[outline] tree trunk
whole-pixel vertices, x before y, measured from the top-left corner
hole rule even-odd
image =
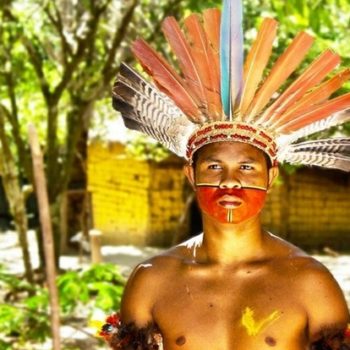
[[[9,203],[10,211],[13,216],[22,252],[26,278],[31,284],[33,281],[33,275],[27,238],[27,216],[24,196],[20,187],[20,183],[16,169],[16,165],[12,155],[5,130],[2,116],[0,114],[0,143],[1,147],[0,158],[0,171],[3,175],[3,184],[7,198]]]
[[[51,215],[49,205],[46,179],[44,172],[43,156],[41,152],[36,131],[34,127],[30,125],[29,132],[29,138],[33,162],[33,171],[35,184],[35,188],[38,204],[45,251],[46,275],[49,293],[51,310],[51,320],[52,340],[53,350],[60,350],[60,315],[58,289],[56,283],[55,255],[51,221],[50,217]]]

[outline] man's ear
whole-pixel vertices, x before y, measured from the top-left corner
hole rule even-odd
[[[184,167],[184,173],[186,176],[193,189],[195,190],[195,176],[194,167],[187,163]]]
[[[275,181],[279,174],[279,170],[278,166],[274,166],[269,169],[268,187],[268,189],[272,189],[271,188],[274,182]]]

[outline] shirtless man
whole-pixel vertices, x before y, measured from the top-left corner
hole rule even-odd
[[[261,350],[350,349],[347,325],[350,320],[343,294],[331,274],[319,263],[299,249],[262,229],[259,218],[266,194],[278,174],[277,163],[303,164],[350,170],[349,138],[302,141],[307,136],[349,120],[349,114],[333,114],[350,108],[350,94],[334,98],[330,97],[350,76],[349,70],[341,71],[328,80],[327,74],[339,64],[340,56],[328,50],[314,60],[288,88],[281,92],[282,86],[300,64],[312,45],[313,39],[307,32],[299,33],[267,73],[269,59],[278,23],[273,19],[264,19],[243,65],[241,0],[224,0],[222,10],[208,9],[201,15],[190,15],[184,21],[184,31],[173,17],[165,18],[162,28],[178,61],[181,75],[147,43],[138,38],[132,45],[132,51],[156,84],[151,84],[130,67],[123,63],[113,90],[113,106],[120,112],[127,127],[148,134],[180,156],[188,160],[185,172],[196,193],[203,220],[203,234],[139,265],[128,281],[122,303],[120,315],[109,318],[102,333],[114,349],[161,349],[160,336],[165,350]]]
[[[232,350],[265,349],[296,350],[309,349],[311,344],[319,339],[328,331],[344,330],[350,318],[344,297],[337,283],[325,267],[293,245],[263,230],[260,223],[260,207],[252,210],[244,210],[250,214],[234,214],[240,208],[251,205],[238,195],[230,194],[229,189],[254,188],[270,188],[278,173],[277,167],[270,167],[263,152],[249,144],[234,142],[224,142],[208,145],[199,150],[193,166],[187,165],[184,170],[195,191],[203,184],[208,184],[227,191],[212,204],[225,210],[233,208],[233,223],[223,222],[214,210],[202,207],[203,225],[203,234],[141,264],[136,268],[128,282],[122,302],[121,317],[124,323],[134,323],[140,329],[151,323],[156,323],[163,337],[164,350]]]

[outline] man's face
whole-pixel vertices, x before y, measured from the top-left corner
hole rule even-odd
[[[203,214],[222,223],[231,223],[236,224],[247,220],[259,214],[263,206],[267,190],[278,173],[276,168],[268,169],[266,158],[263,152],[251,145],[237,142],[223,142],[208,145],[202,148],[199,152],[195,165],[195,169],[189,170],[188,176],[196,191],[198,202]]]

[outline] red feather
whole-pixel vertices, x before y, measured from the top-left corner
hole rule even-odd
[[[249,121],[259,114],[268,103],[273,95],[295,70],[309,50],[314,40],[311,36],[304,32],[301,32],[293,41],[291,44],[279,58],[274,65],[269,75],[264,83],[259,90],[252,102],[248,112],[248,117],[245,121]]]
[[[264,70],[265,69],[271,54],[273,42],[275,38],[277,29],[277,21],[267,18],[263,22],[259,31],[256,39],[247,57],[244,67],[244,74],[243,76],[244,84],[239,111],[243,118],[247,110],[251,103],[257,88],[262,78]]]
[[[303,97],[308,90],[318,84],[340,63],[340,59],[339,55],[335,54],[331,50],[327,50],[310,64],[308,68],[301,74],[299,78],[294,81],[283,93],[263,114],[259,122],[268,122],[268,124],[273,126],[275,123],[279,125],[285,120],[285,116],[282,116],[285,111],[290,107],[294,105],[296,101]]]
[[[193,98],[188,92],[183,80],[161,55],[159,54],[143,40],[139,39],[134,42],[132,46],[132,50],[135,56],[136,56],[147,73],[153,77],[154,81],[160,90],[169,96],[175,103],[193,122],[198,123],[202,122],[202,117],[196,103]]]
[[[350,79],[350,69],[346,69],[336,75],[332,78],[326,81],[308,93],[301,99],[287,110],[282,117],[284,122],[282,124],[282,119],[277,122],[275,126],[279,127],[287,121],[293,120],[300,115],[312,109],[316,105],[327,100],[328,98],[344,84],[344,82]]]
[[[350,93],[341,96],[330,100],[316,106],[311,107],[308,112],[306,112],[300,115],[296,119],[292,120],[288,123],[276,129],[279,132],[287,133],[295,131],[312,123],[323,119],[333,114],[344,110],[350,107]]]
[[[211,44],[216,53],[219,55],[220,49],[220,30],[221,18],[221,14],[220,10],[216,9],[206,9],[203,13],[203,26],[209,41]]]
[[[193,57],[192,56],[191,49],[178,23],[174,17],[167,17],[162,24],[162,29],[171,47],[177,58],[187,86],[190,94],[197,102],[197,104],[206,116],[208,107],[207,104],[206,95],[204,91],[204,87],[201,81],[199,73]]]
[[[186,18],[185,23],[187,34],[191,41],[191,53],[195,63],[199,76],[204,88],[204,92],[208,103],[208,115],[210,120],[222,120],[222,109],[220,93],[220,78],[217,76],[216,71],[221,68],[214,67],[215,63],[215,60],[213,52],[210,46],[204,30],[199,20],[198,15],[194,14]]]
[[[220,10],[216,9],[208,9],[203,11],[203,27],[205,31],[207,37],[210,44],[210,50],[214,58],[213,60],[214,72],[216,76],[216,80],[219,81],[219,91],[221,90],[220,81],[221,81],[220,72],[220,56],[219,58],[220,50],[220,34],[221,14]]]

